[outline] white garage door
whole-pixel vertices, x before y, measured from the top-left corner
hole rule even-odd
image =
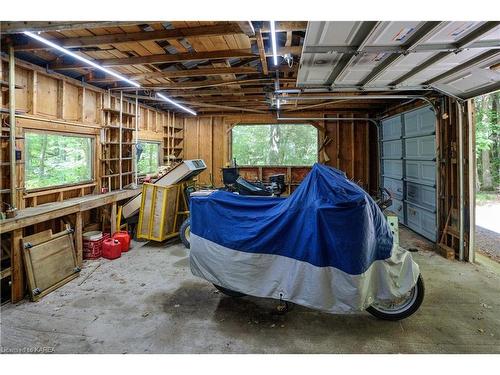
[[[381,172],[382,186],[388,189],[393,197],[393,205],[389,208],[398,215],[400,222],[432,241],[436,241],[436,156],[435,133],[435,113],[429,105],[412,111],[401,114],[383,121],[380,128]]]

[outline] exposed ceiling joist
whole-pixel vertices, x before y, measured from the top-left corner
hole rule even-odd
[[[248,36],[251,37],[255,36],[255,30],[251,22],[252,21],[238,21],[237,23],[241,31]]]
[[[129,26],[145,23],[138,21],[73,21],[69,22],[53,21],[0,21],[0,27],[2,34],[20,33],[27,31],[37,32],[70,30],[114,27]]]
[[[140,80],[166,78],[170,79],[175,78],[199,77],[202,76],[214,76],[228,74],[243,74],[248,75],[261,73],[255,68],[249,67],[239,67],[235,68],[229,67],[217,67],[215,68],[203,68],[173,71],[164,71],[152,72],[130,75],[126,77],[131,80]],[[114,77],[106,77],[87,80],[90,82],[98,83],[99,82],[112,82],[119,81],[119,79]]]
[[[248,50],[243,50],[228,50],[205,52],[184,53],[176,54],[162,54],[130,57],[126,58],[115,58],[111,59],[95,60],[96,63],[106,67],[117,66],[137,65],[144,64],[169,63],[192,61],[212,60],[232,58],[252,58],[257,57]],[[57,70],[89,68],[87,65],[80,63],[68,64],[57,63],[50,65],[50,69]]]
[[[391,85],[398,85],[426,69],[432,65],[448,56],[454,52],[439,52],[411,70],[407,73],[403,75],[391,83]],[[486,22],[482,25],[459,40],[456,44],[457,44],[458,50],[466,48],[474,42],[474,40],[489,32],[500,24],[500,22],[494,21]]]
[[[283,21],[281,22],[275,22],[275,30],[276,32],[297,31],[305,31],[307,27],[307,22],[299,21]],[[265,26],[264,26],[259,29],[263,32],[270,32],[270,30],[268,22],[266,22]]]
[[[257,34],[257,44],[259,52],[262,69],[262,73],[265,75],[268,75],[268,68],[263,39],[261,29]]]
[[[74,37],[55,39],[51,39],[51,41],[63,47],[68,48],[95,47],[93,46],[133,42],[156,41],[191,37],[212,36],[240,34],[241,31],[238,25],[230,24],[225,25],[201,26],[189,28],[185,28],[162,30],[127,33],[107,34],[101,35],[78,37]],[[19,44],[15,46],[15,51],[25,51],[32,50],[51,49],[47,45],[30,41],[28,44]]]
[[[413,33],[408,40],[408,41],[401,46],[402,50],[406,51],[410,50],[428,38],[430,35],[446,25],[445,22],[432,21],[430,22],[426,22]],[[360,85],[364,86],[381,76],[386,70],[406,55],[399,55],[395,54],[389,56],[376,66],[360,83]]]
[[[232,81],[216,80],[192,81],[188,82],[184,82],[172,84],[165,84],[145,85],[141,86],[146,89],[167,90],[178,89],[195,88],[212,87],[236,85],[256,85],[266,83],[274,83],[274,78],[259,78],[257,79],[231,80]],[[295,82],[295,79],[288,79],[280,79],[280,82]],[[136,90],[132,87],[125,87],[120,89],[129,90]]]

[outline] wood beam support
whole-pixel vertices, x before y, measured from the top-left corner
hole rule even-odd
[[[257,69],[249,67],[240,67],[236,68],[228,67],[219,67],[217,68],[204,68],[173,71],[165,71],[153,72],[130,75],[126,78],[133,80],[140,80],[164,78],[184,78],[189,77],[214,76],[228,74],[261,74]],[[89,80],[89,82],[112,82],[119,81],[119,79],[114,77],[108,77],[100,79],[98,78]]]
[[[19,228],[14,230],[11,235],[11,279],[12,283],[11,292],[11,302],[16,303],[20,301],[24,298],[25,290],[25,284],[23,264],[21,242],[23,234],[23,229]]]
[[[257,57],[248,49],[239,49],[237,50],[226,50],[206,52],[199,52],[175,54],[161,54],[123,58],[118,58],[98,60],[94,60],[94,62],[100,65],[108,67],[147,64],[170,63],[206,60],[216,60],[232,58],[252,58]],[[56,70],[78,69],[85,68],[92,68],[83,63],[66,64],[56,63],[50,66],[51,69]]]
[[[265,76],[269,74],[268,70],[267,61],[262,34],[262,30],[257,33],[257,42],[260,58],[262,68],[262,72]]]
[[[194,37],[200,37],[219,36],[241,34],[242,32],[238,26],[233,24],[225,25],[203,26],[188,28],[184,28],[141,32],[112,34],[54,39],[50,40],[61,47],[69,48],[96,47],[94,46],[134,42],[156,41]],[[15,51],[22,51],[51,49],[51,47],[41,43],[31,41],[26,44],[19,44],[15,46]]]

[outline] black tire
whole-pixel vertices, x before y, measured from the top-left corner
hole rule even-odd
[[[245,296],[245,294],[240,292],[235,291],[219,286],[214,284],[215,288],[219,290],[222,293],[230,297],[236,297],[236,298]]]
[[[379,309],[375,304],[366,309],[367,312],[380,319],[394,321],[400,320],[408,317],[415,313],[419,308],[422,303],[424,298],[425,290],[423,279],[420,274],[416,284],[414,287],[414,289],[416,296],[409,305],[402,310],[393,313]]]
[[[180,227],[179,234],[181,240],[185,247],[189,249],[190,247],[190,218],[187,218],[181,225]]]

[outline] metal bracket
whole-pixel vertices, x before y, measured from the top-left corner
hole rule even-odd
[[[24,247],[25,249],[29,249],[33,247],[33,245],[29,242],[28,242],[24,244]]]

